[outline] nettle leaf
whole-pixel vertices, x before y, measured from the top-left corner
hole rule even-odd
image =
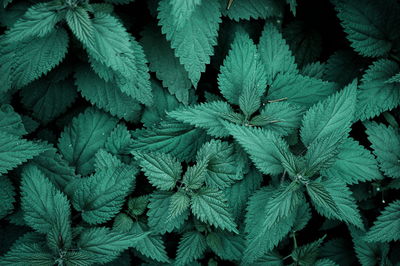
[[[230,124],[226,123],[226,127],[229,132],[235,139],[246,151],[258,169],[265,174],[278,174],[283,172],[282,159],[289,152],[287,143],[279,136],[272,131]]]
[[[4,133],[8,133],[13,135],[20,136],[27,134],[27,132],[22,121],[22,119],[20,115],[16,112],[14,110],[12,106],[8,104],[4,104],[0,105],[0,130]]]
[[[82,174],[87,174],[93,171],[94,167],[93,166],[94,155],[99,149],[103,147],[106,140],[112,130],[116,126],[117,121],[109,115],[96,109],[90,108],[83,113],[73,119],[70,125],[67,126],[61,134],[58,146],[65,159],[72,165],[76,167],[78,172]]]
[[[368,139],[372,144],[373,151],[376,156],[379,163],[380,169],[388,176],[395,178],[400,178],[400,134],[399,130],[390,126],[386,126],[375,122],[369,122],[364,124],[367,128],[366,132],[368,136]]]
[[[220,232],[212,232],[207,235],[206,241],[208,245],[212,250],[214,252],[221,258],[225,260],[240,260],[243,251],[245,246],[244,238],[240,235],[233,235],[232,233]]]
[[[349,227],[351,235],[353,239],[354,247],[357,257],[362,266],[371,266],[379,264],[379,261],[387,257],[389,250],[389,244],[380,242],[369,242],[365,241],[365,237],[366,233],[360,230],[353,227]]]
[[[58,82],[54,82],[50,80],[40,80],[33,82],[21,90],[22,102],[23,105],[33,111],[32,116],[46,124],[64,112],[74,101],[77,96],[77,93],[73,83],[69,80],[66,80]]]
[[[339,178],[347,184],[354,184],[367,181],[384,179],[378,168],[377,162],[373,155],[356,141],[348,137],[344,142],[338,155],[336,160],[331,167],[322,171],[322,174],[330,178]]]
[[[78,246],[81,252],[92,260],[92,263],[99,263],[103,264],[111,261],[118,257],[121,252],[129,248],[134,246],[137,242],[146,237],[147,233],[125,233],[112,231],[105,227],[92,227],[87,229],[81,234],[78,242]]]
[[[24,213],[24,219],[27,224],[39,232],[42,233],[48,234],[49,246],[54,250],[66,248],[70,247],[72,239],[71,223],[70,219],[71,214],[69,201],[63,193],[57,190],[54,186],[37,167],[32,166],[24,169],[22,173],[22,183],[21,187],[22,195],[22,209]]]
[[[234,1],[225,13],[229,18],[238,21],[242,19],[249,20],[250,18],[257,19],[261,18],[263,19],[273,17],[279,17],[283,15],[283,8],[284,6],[281,1],[271,0],[263,1],[265,0],[238,0]]]
[[[128,154],[130,153],[130,149],[132,142],[131,134],[130,133],[125,125],[125,124],[120,123],[122,124],[118,124],[110,134],[105,143],[105,149],[115,155]]]
[[[287,44],[282,35],[274,25],[268,22],[265,26],[261,36],[260,41],[258,46],[262,62],[265,68],[267,79],[267,84],[272,84],[279,72],[280,73],[290,73],[294,74],[298,73],[297,66],[295,63],[295,60]],[[262,3],[263,6],[267,7],[266,3]]]
[[[120,90],[115,83],[105,81],[98,76],[89,69],[87,68],[80,68],[75,75],[75,83],[82,96],[98,107],[120,118],[123,118],[128,121],[134,121],[138,120],[141,109],[140,103]]]
[[[347,0],[337,5],[339,19],[341,20],[342,24],[353,49],[360,54],[364,56],[375,57],[382,56],[388,53],[392,47],[392,43],[399,35],[395,28],[399,21],[399,6],[397,2],[392,0],[387,0],[379,2],[368,0]]]
[[[36,38],[33,37],[17,43],[3,43],[0,53],[1,57],[0,62],[0,72],[3,73],[0,79],[1,83],[0,91],[6,91],[14,86],[20,88],[47,73],[60,63],[64,58],[67,52],[68,44],[68,36],[66,31],[62,28],[57,28],[45,36]],[[7,42],[7,37],[1,40],[3,41]]]
[[[121,209],[126,197],[131,191],[134,185],[134,181],[137,170],[130,166],[117,166],[99,170],[92,176],[86,178],[82,178],[72,185],[74,193],[72,201],[75,209],[82,212],[82,218],[87,222],[91,224],[98,224],[103,223],[113,218]]]
[[[195,165],[188,167],[188,168],[182,179],[182,183],[188,188],[192,190],[195,190],[200,188],[204,183],[206,178],[208,162],[209,162],[209,158],[207,157],[203,158],[197,162],[196,163]]]
[[[14,205],[15,199],[15,192],[14,187],[11,182],[10,179],[4,176],[0,176],[0,187],[2,188],[0,191],[0,201],[2,202],[0,206],[0,219],[2,219],[6,216],[11,213],[14,208],[13,203]]]
[[[174,55],[174,51],[170,46],[170,44],[161,33],[158,28],[152,27],[147,28],[141,33],[143,37],[140,41],[143,46],[145,52],[150,64],[149,67],[150,71],[156,72],[157,78],[161,80],[164,87],[168,88],[168,91],[173,95],[181,102],[187,105],[189,102],[189,90],[191,89],[192,85],[184,66],[180,64],[179,59]],[[186,9],[184,8],[186,4],[190,5],[189,1],[171,1],[173,5],[180,9]],[[200,2],[202,0],[192,0]],[[153,97],[157,98],[159,97],[155,96]]]
[[[14,23],[10,30],[6,32],[9,42],[18,42],[26,40],[32,37],[43,37],[53,31],[56,23],[60,21],[62,17],[58,14],[54,8],[48,3],[39,3],[29,8],[23,16]]]
[[[37,143],[23,139],[17,136],[6,133],[0,131],[0,175],[5,173],[30,159],[31,159],[48,149],[48,147],[42,144]]]
[[[334,218],[354,225],[362,229],[364,228],[358,208],[350,190],[345,183],[337,178],[323,179],[319,178],[319,179],[312,181],[306,185],[307,191],[317,211],[328,218]]]
[[[297,265],[314,265],[318,255],[319,248],[323,241],[325,237],[325,236],[313,242],[299,247],[294,250],[291,254],[291,256],[295,262],[299,264]]]
[[[173,12],[173,7],[170,3],[170,0],[164,0],[159,3],[158,12],[159,25],[162,27],[162,33],[166,35],[167,40],[171,41],[171,47],[175,50],[175,54],[179,59],[181,63],[185,68],[193,85],[196,87],[201,75],[205,71],[205,67],[210,61],[210,56],[214,54],[213,47],[217,44],[218,28],[221,21],[220,2],[211,0],[203,0],[196,7],[184,24],[179,27]],[[194,28],[198,30],[193,31]]]
[[[30,241],[31,242],[19,243],[14,245],[5,255],[0,258],[2,265],[14,265],[18,266],[29,265],[54,265],[54,258],[50,251],[43,245]]]
[[[190,125],[184,124],[175,120],[169,120],[162,122],[157,126],[147,129],[136,130],[132,134],[133,140],[132,149],[140,151],[153,151],[169,153],[182,161],[189,161],[195,157],[197,149],[208,139],[206,133],[201,129],[197,129]]]
[[[386,81],[400,70],[398,64],[393,61],[386,59],[380,59],[372,64],[363,76],[359,89],[357,97],[357,108],[356,117],[365,120],[376,116],[385,111],[388,111],[400,105],[400,84],[396,83],[387,83]]]
[[[350,126],[355,112],[356,92],[356,84],[354,81],[353,83],[341,91],[318,103],[311,107],[304,115],[301,130],[301,139],[303,143],[309,149],[306,155],[309,170],[313,172],[315,168],[323,167],[326,162],[331,160],[336,155],[333,151],[338,148],[350,130]]]
[[[288,73],[278,73],[271,83],[268,93],[267,100],[274,101],[285,100],[291,103],[302,105],[306,107],[309,107],[318,102],[324,99],[328,96],[335,92],[336,84],[329,82],[323,81],[319,79],[309,77],[298,74]]]
[[[289,212],[285,219],[280,219],[279,222],[274,223],[269,227],[263,227],[263,225],[267,216],[265,215],[267,211],[266,205],[276,192],[276,188],[271,187],[264,187],[253,194],[249,199],[245,223],[246,224],[245,231],[248,233],[246,237],[246,248],[242,260],[245,263],[250,264],[262,257],[267,252],[272,250],[290,231],[295,221],[296,212]]]
[[[174,24],[178,29],[184,27],[196,9],[197,6],[201,4],[202,0],[170,0],[170,4],[172,7],[171,12],[174,17]]]
[[[206,238],[199,232],[195,231],[191,231],[183,234],[179,243],[178,248],[176,260],[176,265],[185,265],[198,259],[202,257],[207,247]]]
[[[138,251],[145,256],[155,260],[159,262],[169,262],[167,254],[164,243],[160,235],[156,235],[149,234],[144,239],[138,240],[134,247]],[[130,231],[131,233],[135,233],[137,234],[141,233],[145,233],[146,226],[139,222],[134,222]]]
[[[247,33],[243,31],[239,31],[236,35],[228,55],[225,59],[223,65],[220,69],[220,73],[218,77],[218,85],[220,90],[223,95],[231,104],[240,105],[241,110],[247,115],[249,116],[259,108],[260,104],[260,98],[263,94],[265,90],[266,78],[264,68],[261,62],[256,46]]]
[[[225,137],[229,135],[222,122],[224,118],[226,113],[233,113],[232,109],[228,103],[221,101],[214,101],[212,102],[204,103],[192,106],[182,108],[169,112],[168,115],[173,118],[178,120],[201,128],[207,130],[207,133],[212,136],[219,137]]]
[[[170,198],[169,215],[169,219],[174,218],[184,213],[189,208],[190,204],[190,197],[185,193],[181,191],[176,191]]]
[[[147,213],[148,219],[148,224],[153,231],[159,233],[163,234],[166,232],[170,232],[174,230],[174,229],[178,229],[182,226],[189,215],[189,210],[184,211],[181,215],[176,215],[174,218],[170,217],[169,210],[171,203],[171,198],[174,192],[158,191],[151,194],[148,206],[149,210]]]
[[[91,20],[87,11],[83,8],[78,6],[72,9],[68,9],[65,16],[67,23],[69,27],[76,37],[76,38],[82,42],[84,46],[90,47],[94,46],[94,28]]]
[[[191,203],[191,208],[193,213],[196,217],[202,221],[214,226],[218,228],[225,229],[232,232],[238,233],[238,230],[236,229],[236,225],[230,213],[229,206],[223,192],[213,188],[201,188],[192,196]]]
[[[370,242],[385,242],[396,241],[400,240],[400,201],[396,200],[385,207],[381,214],[374,223],[374,224],[370,229],[366,235],[365,239]]]
[[[205,180],[205,182],[208,186],[222,189],[228,187],[234,183],[242,178],[242,170],[238,163],[239,159],[233,146],[226,142],[222,142],[217,140],[213,140],[205,144],[204,144],[197,154],[197,161],[199,161],[203,158],[208,158],[207,169]]]
[[[275,132],[280,135],[285,136],[293,133],[296,129],[300,127],[302,116],[305,110],[299,105],[293,104],[286,102],[274,102],[270,103],[267,103],[264,108],[260,111],[260,117],[254,117],[249,123],[256,126],[260,126],[264,128]]]
[[[126,31],[122,24],[114,17],[105,13],[98,13],[92,20],[94,31],[94,47],[88,46],[86,47],[91,57],[100,62],[113,71],[118,85],[121,90],[130,96],[145,104],[151,104],[153,100],[152,101],[151,87],[149,79],[150,77],[148,71],[147,62],[145,58],[144,53],[139,43],[134,40]]]
[[[180,162],[170,154],[160,153],[134,153],[135,157],[139,162],[139,164],[147,177],[150,183],[159,189],[164,190],[170,190],[175,187],[177,180],[180,179],[182,172],[182,167]]]

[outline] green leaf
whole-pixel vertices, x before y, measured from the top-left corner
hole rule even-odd
[[[107,82],[103,80],[90,70],[87,68],[80,68],[75,75],[75,82],[79,91],[83,97],[98,107],[120,118],[123,118],[128,121],[137,121],[140,115],[141,107],[137,101],[120,90],[113,82]]]
[[[73,185],[74,189],[73,202],[75,209],[82,212],[82,218],[87,222],[91,224],[98,224],[103,223],[113,218],[121,209],[126,197],[131,191],[134,185],[136,170],[130,166],[122,166],[118,167],[106,168],[97,172],[92,176],[81,179]]]
[[[90,56],[113,71],[118,85],[121,90],[130,96],[145,104],[152,104],[151,89],[147,64],[142,48],[126,31],[122,24],[114,17],[105,13],[98,13],[92,20],[94,31],[94,38],[95,42],[93,47],[86,47]]]
[[[182,226],[189,215],[189,211],[184,211],[181,215],[177,215],[174,219],[169,217],[169,208],[173,192],[158,191],[151,194],[150,201],[148,205],[149,211],[147,212],[148,220],[148,224],[153,231],[162,234],[173,231],[174,229],[178,229]]]
[[[336,178],[332,179],[318,179],[307,184],[306,187],[308,192],[317,211],[328,218],[334,218],[354,225],[362,229],[364,228],[358,208],[350,190],[343,181]]]
[[[262,120],[255,117],[249,123],[256,126],[260,126],[266,129],[276,132],[277,134],[285,136],[294,132],[300,126],[303,113],[303,108],[299,105],[293,104],[286,102],[275,102],[271,103],[267,103],[265,107],[260,111]]]
[[[171,12],[174,18],[174,25],[179,29],[185,26],[188,21],[191,17],[197,6],[201,4],[202,0],[170,0],[170,4],[172,7]]]
[[[328,96],[335,92],[336,84],[305,76],[299,74],[291,73],[278,73],[272,82],[270,87],[268,91],[268,100],[273,101],[278,101],[285,100],[291,103],[302,105],[306,107],[309,107],[321,100],[325,99]]]
[[[338,155],[338,157],[333,165],[329,168],[323,171],[322,174],[330,178],[339,178],[347,184],[354,184],[367,181],[384,179],[378,168],[377,162],[373,155],[356,141],[348,137],[344,142]]]
[[[294,250],[291,254],[291,256],[295,262],[299,265],[303,265],[305,266],[310,265],[314,265],[318,255],[319,248],[323,241],[325,237],[325,236],[313,242],[299,247]]]
[[[177,265],[185,265],[198,259],[202,257],[207,247],[206,238],[199,232],[195,231],[191,231],[183,234],[179,242],[177,253],[176,262]]]
[[[132,139],[130,133],[125,125],[125,124],[120,123],[122,124],[118,124],[110,134],[110,135],[107,139],[105,145],[105,149],[115,155],[128,154],[130,154],[130,147],[132,143]]]
[[[189,189],[194,190],[199,189],[204,183],[206,178],[208,162],[209,162],[208,157],[204,158],[203,158],[194,165],[189,167],[188,168],[182,179],[182,183]]]
[[[243,20],[249,20],[250,18],[257,19],[262,19],[274,17],[281,17],[283,14],[283,7],[284,7],[280,1],[272,0],[266,0],[268,1],[260,0],[235,0],[227,11],[225,12],[228,17],[236,21]]]
[[[202,0],[201,4],[197,5],[191,15],[179,29],[173,13],[173,7],[170,3],[170,0],[164,0],[159,3],[158,12],[159,25],[162,27],[162,33],[166,35],[167,40],[171,42],[171,47],[175,50],[175,54],[179,59],[181,63],[185,68],[193,85],[196,87],[200,77],[201,73],[205,71],[205,66],[210,63],[210,56],[214,54],[213,48],[217,43],[217,39],[221,13],[220,12],[220,2],[211,0]],[[196,31],[192,30],[196,27]]]
[[[182,172],[182,167],[180,162],[176,158],[169,154],[163,153],[134,153],[135,157],[139,162],[139,164],[151,184],[159,189],[164,190],[170,190],[175,187],[177,180],[180,179]]]
[[[375,57],[382,56],[388,53],[392,47],[392,43],[399,35],[395,28],[398,22],[399,7],[396,1],[386,0],[379,2],[368,0],[345,0],[337,6],[338,16],[345,31],[348,35],[347,37],[350,42],[353,49],[360,54],[364,56]]]
[[[162,237],[159,235],[155,235],[149,234],[144,238],[138,241],[133,247],[145,256],[150,258],[159,262],[169,262],[169,260]],[[139,234],[144,232],[145,225],[139,222],[134,222],[131,231],[133,233]]]
[[[62,61],[66,54],[68,46],[68,36],[66,31],[62,28],[58,28],[45,36],[38,38],[30,38],[21,42],[4,45],[0,52],[1,57],[0,64],[0,72],[4,74],[0,77],[1,84],[0,91],[6,91],[12,87],[16,87],[19,88],[24,86],[43,75],[47,73]]]
[[[385,207],[381,214],[374,223],[365,237],[367,241],[372,242],[385,242],[396,241],[400,240],[400,201],[396,200]]]
[[[13,203],[14,205],[15,199],[15,192],[14,187],[11,182],[9,178],[8,178],[4,176],[0,177],[0,188],[1,186],[0,195],[0,203],[1,201],[0,210],[0,220],[4,218],[6,216],[11,213],[14,208]]]
[[[169,112],[168,115],[173,118],[178,120],[195,126],[207,130],[208,135],[209,133],[211,136],[220,137],[225,137],[229,135],[224,126],[222,122],[225,117],[225,114],[234,112],[228,103],[220,101],[214,101],[212,102],[204,103],[192,106],[182,108]]]
[[[135,246],[137,242],[146,237],[147,233],[126,233],[111,231],[105,227],[93,227],[83,231],[78,242],[78,249],[86,255],[91,257],[94,262],[103,264],[111,261],[118,257],[119,254],[124,250],[130,247]]]
[[[234,235],[230,233],[222,232],[212,232],[207,235],[206,241],[208,245],[214,253],[216,253],[221,259],[228,260],[240,260],[245,246],[244,238],[240,235]]]
[[[185,193],[181,191],[176,191],[170,198],[170,204],[168,209],[169,213],[169,217],[168,219],[174,218],[182,214],[187,210],[188,210],[190,203],[190,199]]]
[[[381,113],[392,109],[398,106],[400,102],[400,84],[396,83],[388,83],[385,81],[393,75],[400,71],[398,64],[388,59],[380,59],[372,64],[363,76],[359,89],[357,97],[357,108],[356,117],[365,120],[377,116]]]
[[[260,38],[259,46],[259,50],[262,62],[265,68],[267,79],[267,84],[271,85],[279,73],[290,73],[294,74],[298,73],[297,66],[295,63],[295,60],[287,44],[282,35],[274,25],[270,23],[266,23],[264,29]],[[268,6],[262,0],[262,4],[266,9]]]
[[[36,230],[41,233],[48,234],[49,247],[55,250],[69,248],[71,245],[72,237],[70,215],[71,217],[70,205],[66,196],[61,192],[57,190],[54,186],[37,167],[32,166],[24,169],[22,173],[22,179],[21,192],[22,196],[21,203],[24,214],[24,218],[27,224]]]
[[[360,230],[350,226],[350,232],[353,239],[354,247],[357,257],[359,261],[362,266],[369,266],[380,265],[379,261],[382,261],[388,255],[389,249],[389,243],[369,242],[365,241],[365,237],[366,233]]]
[[[63,190],[67,184],[71,182],[77,178],[74,167],[69,166],[67,161],[63,159],[61,155],[58,153],[56,148],[51,148],[46,151],[33,158],[33,159],[30,163],[34,165],[42,172],[46,175],[46,176],[58,189]]]
[[[222,189],[231,186],[235,182],[239,180],[243,177],[242,172],[243,171],[242,167],[238,164],[240,159],[238,157],[233,145],[231,145],[227,142],[223,142],[216,140],[212,140],[204,144],[197,154],[197,161],[201,161],[202,158],[208,158],[208,162],[206,166],[207,170],[205,178],[205,182],[208,186]]]
[[[241,109],[248,117],[260,107],[260,98],[265,91],[266,78],[264,68],[261,63],[259,54],[256,46],[247,33],[243,31],[239,31],[236,35],[228,55],[225,59],[223,65],[220,69],[220,73],[218,77],[218,85],[220,90],[223,95],[231,104],[240,105]]]
[[[227,203],[224,193],[216,189],[212,188],[200,188],[192,197],[191,204],[191,208],[193,213],[196,217],[202,221],[214,226],[218,228],[225,229],[232,232],[238,233],[238,230],[236,229],[236,225],[230,213],[229,206]]]
[[[6,253],[3,257],[0,257],[0,264],[3,265],[16,266],[33,265],[44,266],[53,265],[54,261],[53,254],[44,246],[34,242],[27,242],[25,243],[19,243],[13,246],[11,250]]]
[[[158,101],[150,105],[144,107],[143,113],[141,117],[141,121],[145,127],[149,127],[156,126],[162,121],[166,119],[169,111],[172,111],[183,105],[172,95],[156,81],[152,80],[152,84],[153,94],[154,98]]]
[[[390,126],[386,126],[375,122],[364,123],[367,129],[366,132],[368,136],[368,140],[372,143],[373,153],[377,156],[377,160],[379,163],[380,168],[387,176],[395,178],[400,178],[400,134],[399,130]]]
[[[175,96],[178,100],[186,105],[189,103],[189,91],[192,86],[191,82],[188,77],[188,74],[185,69],[180,63],[178,58],[174,56],[174,51],[171,49],[170,44],[159,31],[159,29],[154,27],[147,27],[142,34],[143,37],[140,41],[143,46],[146,55],[150,63],[149,67],[150,71],[155,72],[158,79],[162,81],[163,86],[167,88],[170,93]],[[172,1],[173,5],[177,5],[181,9],[185,8],[186,3],[190,4],[190,1],[185,1],[179,5],[177,4],[183,1]],[[202,1],[200,0],[191,0],[194,1]]]
[[[0,175],[5,173],[23,163],[30,159],[31,159],[48,149],[45,145],[26,140],[10,134],[4,133],[0,130]]]
[[[78,172],[85,175],[93,171],[94,167],[93,165],[94,155],[99,149],[103,147],[106,140],[112,130],[116,126],[117,121],[109,115],[96,109],[90,108],[83,113],[73,119],[71,124],[67,126],[61,134],[59,141],[58,147],[66,160],[72,165],[76,167]]]
[[[144,213],[147,207],[149,201],[149,197],[147,195],[145,196],[141,196],[129,199],[128,204],[128,211],[130,215],[134,216],[138,216]]]
[[[192,126],[181,123],[175,120],[167,120],[154,127],[147,129],[137,130],[133,132],[133,142],[132,147],[134,150],[145,151],[154,151],[166,153],[170,153],[181,161],[189,161],[194,158],[197,150],[207,139],[205,132],[201,129],[197,129]]]
[[[21,136],[27,134],[27,132],[25,128],[20,115],[14,111],[13,107],[12,106],[8,104],[3,104],[5,105],[0,105],[0,130],[4,133],[8,133],[14,135]]]
[[[228,131],[235,139],[246,151],[250,156],[250,157],[260,171],[266,174],[280,174],[283,170],[282,161],[285,154],[289,153],[288,146],[282,138],[270,131],[257,128],[245,127],[226,123],[226,127]]]
[[[350,131],[350,127],[355,109],[356,93],[356,84],[354,81],[353,83],[341,91],[314,105],[307,111],[303,118],[303,124],[301,130],[301,140],[307,147],[314,142],[329,136],[334,132],[343,138]]]
[[[296,212],[292,212],[286,219],[282,219],[278,222],[274,224],[268,229],[262,226],[266,218],[265,214],[266,210],[265,206],[272,197],[276,189],[270,186],[271,187],[264,187],[253,194],[249,199],[245,223],[245,231],[247,232],[246,241],[246,248],[242,260],[245,264],[251,264],[263,256],[267,252],[272,250],[290,231],[295,221]]]
[[[91,20],[88,13],[85,9],[78,6],[72,9],[68,9],[65,16],[67,23],[69,27],[76,37],[79,40],[87,47],[92,47],[94,44],[94,28]]]
[[[47,80],[38,80],[21,89],[22,104],[27,108],[33,111],[31,115],[46,124],[67,110],[67,109],[74,101],[77,96],[77,93],[73,83],[69,80],[65,80],[58,82]]]
[[[339,264],[338,264],[332,260],[328,259],[320,259],[315,262],[314,266],[339,266]]]
[[[48,3],[41,3],[34,5],[27,10],[25,14],[14,23],[10,30],[6,32],[8,41],[11,42],[21,42],[33,37],[44,37],[54,30],[56,23],[60,21],[61,18],[52,5]]]

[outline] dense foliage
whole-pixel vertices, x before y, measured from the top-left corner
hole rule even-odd
[[[77,0],[0,0],[0,167],[0,265],[320,265],[400,265],[400,111],[400,2],[393,0],[333,0],[329,1],[283,0],[109,0],[99,1]]]

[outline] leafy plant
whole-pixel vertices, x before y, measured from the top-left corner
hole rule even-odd
[[[71,0],[38,1],[0,0],[0,209],[0,265],[229,265],[400,265],[400,203],[398,195],[400,172],[400,37],[399,33],[400,5],[397,1],[347,0],[316,1],[276,0],[107,0],[103,1]]]

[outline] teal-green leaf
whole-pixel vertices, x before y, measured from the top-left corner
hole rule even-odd
[[[175,187],[177,180],[181,178],[182,171],[182,167],[180,162],[176,158],[169,154],[165,153],[134,153],[135,157],[138,161],[143,171],[151,184],[159,189],[164,190],[170,190]]]
[[[0,257],[0,264],[6,266],[16,266],[33,265],[48,266],[54,264],[54,258],[52,253],[44,246],[40,244],[33,242],[28,242],[24,243],[19,243],[13,246],[4,256]]]
[[[78,40],[82,42],[86,46],[91,48],[94,44],[94,28],[88,12],[83,8],[78,6],[72,9],[68,9],[65,16],[67,24],[71,30]]]
[[[260,107],[260,98],[265,91],[266,83],[266,77],[264,68],[261,63],[259,54],[256,46],[245,31],[239,31],[236,35],[228,55],[225,59],[223,64],[220,69],[220,73],[218,77],[218,85],[221,92],[226,99],[232,104],[239,105],[242,111],[249,116]]]
[[[202,257],[207,247],[206,239],[200,232],[194,231],[191,231],[184,233],[179,242],[177,253],[176,262],[177,265],[186,265],[191,262]]]
[[[273,0],[266,0],[268,1],[260,0],[234,0],[228,10],[224,11],[224,15],[226,15],[231,19],[236,21],[243,20],[249,20],[250,18],[257,19],[263,19],[277,17],[281,17],[283,14],[283,8],[284,6],[281,1]]]
[[[162,33],[166,35],[167,40],[171,41],[171,47],[175,50],[175,54],[184,66],[193,85],[196,87],[201,75],[205,70],[206,65],[210,63],[210,56],[214,54],[214,47],[217,43],[218,29],[221,21],[220,2],[212,0],[202,0],[201,4],[197,5],[191,15],[179,29],[177,26],[177,22],[174,17],[172,4],[170,6],[170,0],[164,0],[159,3],[158,12],[159,25],[162,27]],[[196,31],[193,30],[195,27]]]
[[[372,64],[363,76],[359,88],[357,98],[357,107],[356,118],[364,120],[378,116],[381,112],[388,111],[400,105],[400,83],[387,83],[386,80],[396,74],[400,69],[397,63],[388,59],[380,59]]]
[[[27,134],[27,132],[24,126],[21,116],[16,112],[14,110],[12,106],[8,104],[2,104],[4,105],[0,105],[0,130],[5,133],[8,133],[14,135],[21,136]]]
[[[6,216],[11,213],[14,207],[15,197],[15,192],[14,187],[11,182],[9,178],[5,176],[1,176],[0,179],[0,188],[1,186],[0,195],[0,203],[1,201],[0,210],[0,220],[4,218]]]
[[[374,224],[370,229],[366,235],[365,239],[370,242],[385,242],[396,241],[400,240],[400,201],[396,200],[385,207],[385,208],[378,217]]]
[[[224,193],[216,189],[212,188],[201,188],[192,196],[191,203],[191,208],[193,213],[196,217],[202,221],[214,226],[218,228],[225,229],[229,231],[237,233],[238,231],[235,223],[230,212],[230,208],[225,197]]]
[[[383,124],[379,124],[375,122],[369,122],[364,124],[367,128],[366,132],[368,136],[368,140],[372,143],[373,152],[376,156],[379,163],[380,169],[388,176],[395,178],[400,178],[400,134],[399,129],[394,128],[391,126],[386,126]]]
[[[121,209],[125,201],[125,199],[134,186],[134,181],[137,170],[130,166],[118,166],[99,170],[92,176],[80,179],[73,185],[74,189],[73,197],[72,201],[75,209],[82,212],[82,219],[91,224],[98,224],[103,223],[113,218]]]
[[[109,115],[103,112],[93,108],[89,108],[83,113],[73,119],[70,125],[67,126],[61,134],[59,140],[58,147],[64,157],[69,163],[77,168],[78,173],[85,174],[92,172],[94,168],[93,164],[94,156],[98,149],[102,148],[107,138],[112,130],[117,124],[117,120]]]

